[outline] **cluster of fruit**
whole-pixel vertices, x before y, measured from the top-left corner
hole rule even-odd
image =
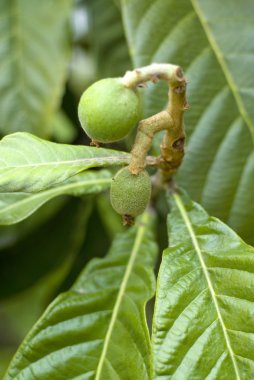
[[[79,102],[78,113],[81,124],[86,133],[91,139],[93,144],[114,142],[122,139],[127,136],[140,119],[141,111],[140,101],[138,93],[135,89],[125,86],[120,78],[107,78],[94,83],[83,94]],[[147,171],[144,170],[136,175],[132,174],[126,166],[117,172],[112,181],[110,196],[112,206],[117,213],[126,217],[134,217],[144,212],[150,199],[151,193],[151,181]]]

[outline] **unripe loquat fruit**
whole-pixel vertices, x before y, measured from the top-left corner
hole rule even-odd
[[[89,137],[95,142],[108,143],[117,141],[123,139],[137,123],[140,119],[141,109],[139,96],[136,90],[125,86],[122,82],[120,78],[108,78],[97,81],[86,90],[81,97],[78,108],[79,119],[83,128]]]
[[[139,174],[135,175],[131,173],[127,167],[125,167],[116,173],[115,177],[112,180],[110,194],[110,198],[112,206],[118,214],[123,215],[134,217],[139,215],[144,212],[149,202],[151,194],[151,181],[149,175],[146,170],[141,171]]]

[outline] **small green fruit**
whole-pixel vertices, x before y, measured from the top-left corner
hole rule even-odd
[[[107,78],[96,82],[85,91],[81,97],[78,108],[79,119],[84,130],[91,139],[97,142],[107,143],[117,141],[123,138],[127,135],[140,119],[140,102],[138,94],[135,90],[122,85],[121,78]]]
[[[115,210],[115,211],[121,215],[126,215],[134,217],[144,212],[144,211],[147,206],[150,199],[151,193],[151,182],[150,178],[148,174],[145,170],[141,171],[138,175],[133,175],[126,166],[118,172],[112,180],[111,187],[110,197],[112,206]]]

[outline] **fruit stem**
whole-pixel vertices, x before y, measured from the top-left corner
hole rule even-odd
[[[183,82],[182,80],[178,85],[170,86],[170,88],[168,96],[170,100],[167,107],[167,111],[170,115],[173,121],[173,125],[172,128],[166,130],[161,144],[160,146],[161,154],[158,165],[161,169],[159,174],[160,174],[162,178],[162,182],[167,182],[177,170],[181,163],[184,155],[185,141],[185,137],[183,117],[184,113],[188,108],[188,104],[186,98],[186,87],[187,83],[185,77]]]
[[[127,87],[131,88],[135,88],[144,82],[151,81],[155,83],[161,80],[165,80],[171,83],[178,83],[184,79],[183,73],[181,67],[176,65],[160,63],[153,63],[150,65],[135,69],[131,71],[127,71],[122,78],[122,83]]]
[[[138,129],[135,141],[131,153],[131,157],[129,167],[130,172],[136,175],[145,168],[146,164],[146,157],[149,150],[151,146],[154,134],[160,131],[164,130],[173,126],[173,122],[170,115],[167,111],[163,111],[159,113],[139,122]]]
[[[151,78],[167,79],[170,87],[168,95],[169,101],[166,110],[150,117],[144,120],[140,121],[136,138],[131,153],[131,158],[129,166],[130,172],[136,175],[146,167],[146,156],[152,144],[154,134],[165,129],[165,134],[160,146],[161,156],[157,157],[157,164],[160,169],[160,182],[166,183],[176,171],[181,164],[184,153],[185,135],[184,130],[183,117],[184,111],[188,109],[188,105],[186,99],[186,80],[180,67],[175,65],[165,64],[154,64],[126,73],[123,79],[131,88],[147,80],[154,80]]]

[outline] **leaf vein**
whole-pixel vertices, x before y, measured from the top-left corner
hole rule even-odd
[[[192,225],[184,206],[182,203],[181,198],[176,194],[174,194],[176,204],[189,232],[192,243],[195,249],[202,267],[204,275],[208,285],[210,292],[218,317],[223,333],[228,351],[232,361],[233,366],[236,376],[237,380],[241,380],[239,370],[235,359],[233,350],[231,346],[230,338],[229,338],[219,306],[213,286],[212,282],[210,278],[209,273],[202,255],[202,251],[196,236]]]
[[[233,77],[228,68],[226,61],[222,52],[209,26],[209,25],[204,16],[201,9],[198,4],[197,0],[191,0],[194,9],[200,21],[209,42],[220,65],[223,73],[228,84],[236,101],[239,111],[243,118],[250,131],[252,139],[254,143],[254,126],[250,117],[246,109],[243,101]]]

